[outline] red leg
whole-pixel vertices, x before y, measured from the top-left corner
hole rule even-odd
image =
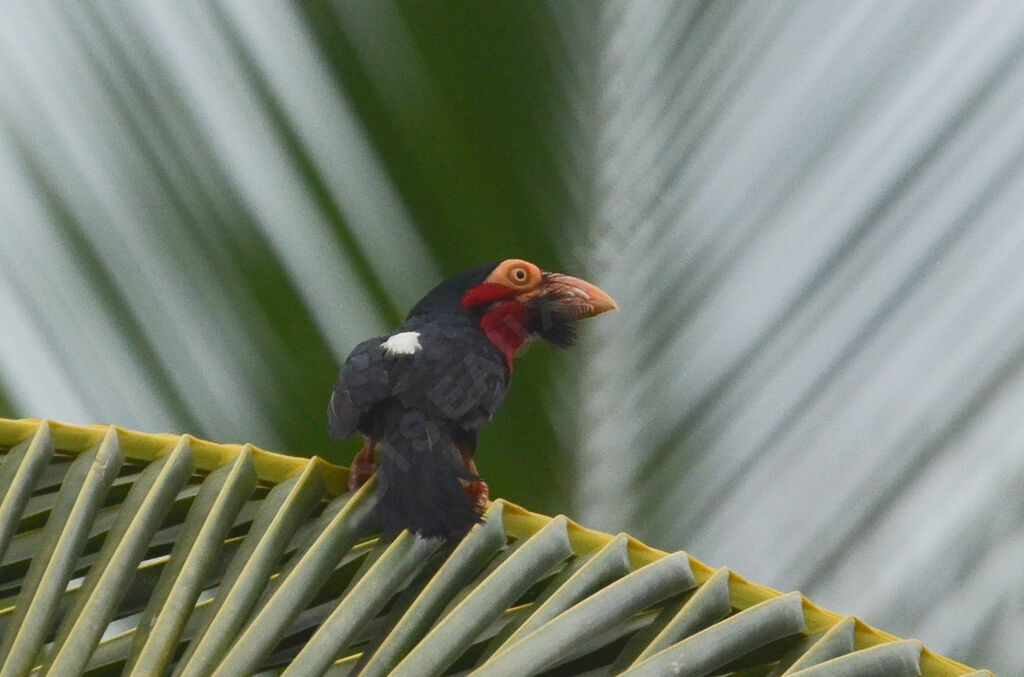
[[[363,485],[377,470],[378,466],[375,459],[375,453],[377,445],[377,441],[375,437],[371,437],[366,440],[363,448],[355,457],[349,469],[348,482],[348,489],[353,492]]]
[[[458,446],[462,460],[467,470],[478,479],[467,482],[464,487],[466,492],[474,501],[477,507],[481,510],[485,508],[489,500],[489,488],[486,482],[481,479],[472,456],[472,451],[466,446],[459,444]]]

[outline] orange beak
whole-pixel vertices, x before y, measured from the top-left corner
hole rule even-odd
[[[589,318],[610,310],[617,310],[619,305],[606,293],[596,286],[579,278],[557,273],[550,273],[544,272],[541,284],[530,296],[549,295],[559,296],[560,305],[568,306],[577,319]]]

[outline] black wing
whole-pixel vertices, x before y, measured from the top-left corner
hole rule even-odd
[[[328,408],[328,428],[333,437],[350,437],[363,423],[364,418],[376,405],[394,397],[405,409],[418,410],[430,416],[454,422],[467,431],[478,431],[497,411],[503,402],[509,379],[509,372],[502,356],[478,328],[464,324],[449,325],[442,322],[416,322],[399,328],[395,333],[416,330],[421,349],[413,355],[390,355],[380,347],[390,336],[377,337],[359,344],[350,354],[342,368]]]
[[[396,360],[384,354],[380,344],[388,337],[377,337],[360,343],[349,355],[341,370],[329,403],[328,412],[328,429],[331,436],[338,438],[348,437],[356,431],[362,418],[379,402],[393,395]]]

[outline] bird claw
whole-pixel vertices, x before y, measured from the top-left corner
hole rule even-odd
[[[377,437],[375,435],[368,438],[359,453],[354,457],[349,469],[347,481],[348,490],[354,492],[364,485],[378,470],[378,464],[375,457],[375,452],[377,445]]]
[[[361,487],[377,472],[378,466],[376,462],[364,460],[357,458],[353,462],[349,469],[347,485],[349,491],[356,491]]]
[[[466,484],[464,489],[473,501],[476,507],[481,510],[485,508],[489,500],[489,488],[487,483],[481,480],[474,480]]]

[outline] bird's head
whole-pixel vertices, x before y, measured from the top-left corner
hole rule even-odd
[[[575,322],[619,307],[611,297],[596,286],[576,277],[544,271],[534,264],[520,259],[508,259],[471,268],[441,284],[418,304],[409,315],[432,310],[454,310],[453,306],[473,316],[479,323],[481,328],[504,355],[511,369],[514,356],[527,340],[537,336],[558,347],[568,347],[575,341]]]

